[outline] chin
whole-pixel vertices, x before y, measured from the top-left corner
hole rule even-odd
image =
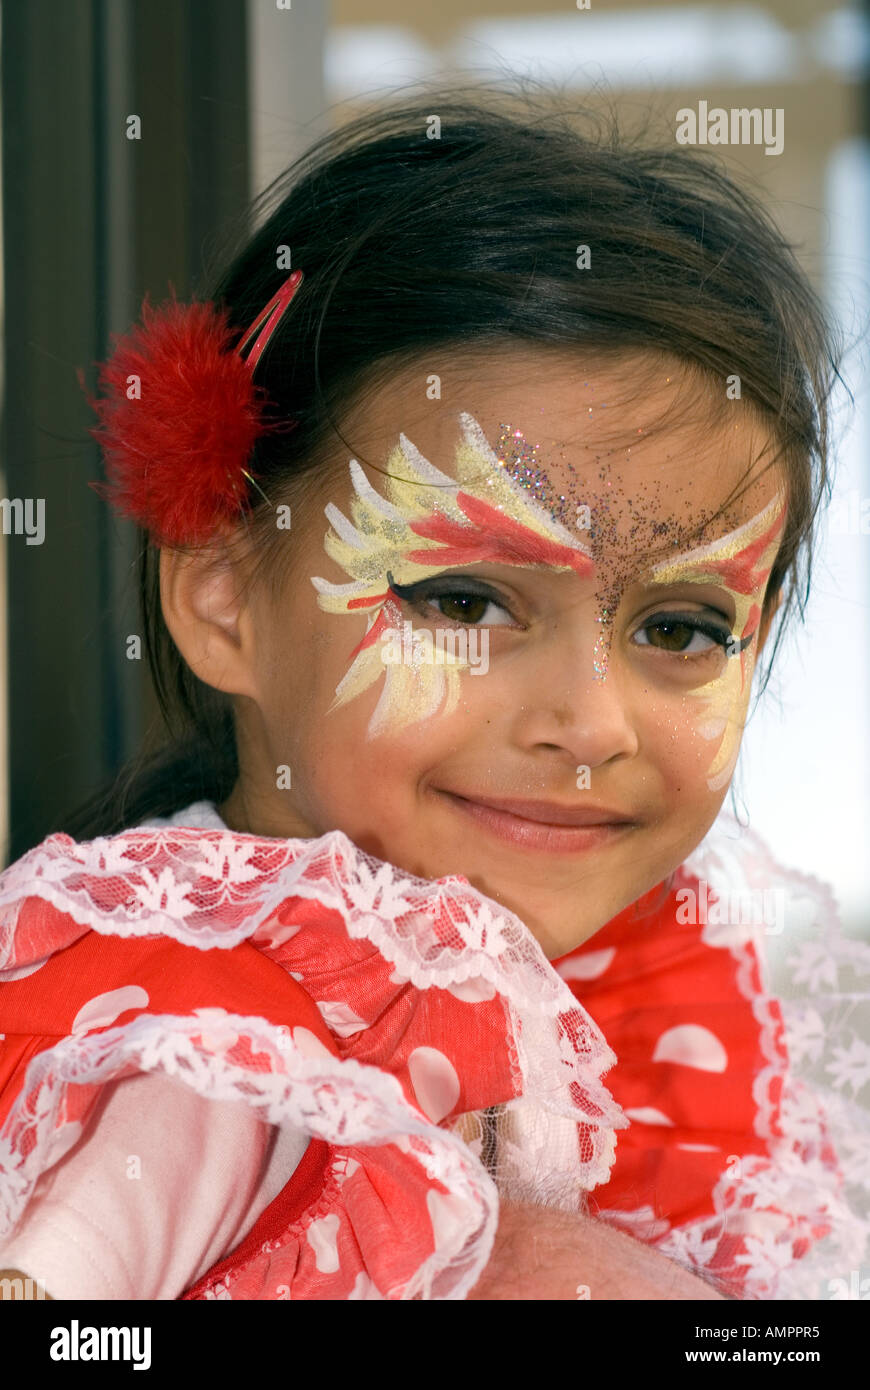
[[[537,941],[548,958],[555,959],[575,949],[592,936],[612,918],[620,909],[600,914],[590,912],[588,905],[582,914],[578,914],[575,904],[566,905],[563,900],[551,906],[503,894],[497,899],[490,893],[486,895],[520,919]]]

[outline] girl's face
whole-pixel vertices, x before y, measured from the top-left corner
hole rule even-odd
[[[241,780],[222,810],[232,828],[269,836],[317,836],[336,828],[373,855],[427,879],[457,873],[521,917],[552,959],[572,949],[675,869],[706,834],[724,800],[737,757],[755,663],[766,633],[760,614],[785,515],[782,473],[756,462],[751,484],[721,515],[714,515],[770,441],[743,401],[713,401],[679,363],[640,354],[600,368],[557,350],[507,347],[482,358],[453,354],[401,372],[343,424],[359,466],[341,445],[324,483],[293,507],[288,580],[279,596],[257,595],[247,613],[248,699],[238,702]]]

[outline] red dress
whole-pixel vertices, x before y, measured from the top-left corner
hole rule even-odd
[[[817,883],[778,871],[754,840],[737,848],[709,838],[666,890],[648,895],[558,962],[549,962],[523,923],[458,877],[424,881],[364,854],[337,830],[316,840],[284,840],[173,826],[135,830],[83,844],[55,834],[0,875],[0,1204],[0,1239],[21,1220],[38,1178],[78,1143],[105,1083],[141,1072],[163,1071],[211,1098],[243,1100],[268,1122],[294,1126],[312,1138],[293,1176],[240,1243],[181,1296],[189,1299],[464,1298],[477,1282],[492,1251],[500,1196],[599,1214],[743,1297],[826,1297],[818,1281],[867,1249],[868,1213],[854,1199],[868,1129],[845,1132],[837,1080],[825,1091],[798,1078],[788,1045],[812,1049],[813,1021],[788,1020],[765,984],[764,923],[711,922],[719,885],[752,870],[799,887],[818,913],[831,906]],[[838,939],[825,958],[870,976],[870,948]]]

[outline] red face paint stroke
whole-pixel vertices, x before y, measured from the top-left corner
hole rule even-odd
[[[411,530],[423,538],[436,541],[445,547],[442,551],[411,551],[404,557],[416,563],[427,563],[437,558],[444,566],[488,562],[522,566],[544,565],[556,568],[572,568],[582,577],[590,577],[595,569],[590,557],[570,547],[541,537],[495,508],[459,491],[457,501],[472,527],[458,524],[438,515],[411,525]]]
[[[369,623],[365,634],[352,653],[351,666],[337,688],[332,710],[356,697],[380,678],[385,683],[370,722],[368,736],[457,708],[459,673],[469,665],[463,658],[446,667],[384,663],[376,644],[387,628],[384,612],[392,603],[382,584],[388,572],[404,585],[449,568],[490,559],[525,566],[551,566],[590,575],[593,562],[584,544],[511,483],[474,418],[464,412],[459,415],[462,436],[456,450],[456,476],[452,478],[435,468],[404,435],[386,463],[386,498],[377,493],[355,459],[349,464],[353,486],[350,521],[331,503],[325,510],[333,528],[323,541],[327,552],[351,577],[352,583],[341,585],[313,577],[320,608],[339,614],[368,609]],[[438,499],[433,511],[432,488],[438,488]],[[428,546],[413,545],[414,539],[431,542]]]

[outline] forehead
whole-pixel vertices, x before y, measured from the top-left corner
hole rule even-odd
[[[342,435],[375,484],[401,432],[437,467],[452,477],[460,434],[459,413],[468,412],[480,425],[491,448],[515,482],[566,526],[577,525],[578,508],[589,507],[589,533],[594,549],[602,553],[630,542],[632,552],[656,557],[680,545],[723,534],[761,511],[782,485],[779,470],[768,468],[776,443],[748,401],[726,397],[726,381],[707,378],[675,358],[644,352],[597,357],[557,349],[525,346],[435,351],[418,362],[387,373],[381,368],[342,421]]]

